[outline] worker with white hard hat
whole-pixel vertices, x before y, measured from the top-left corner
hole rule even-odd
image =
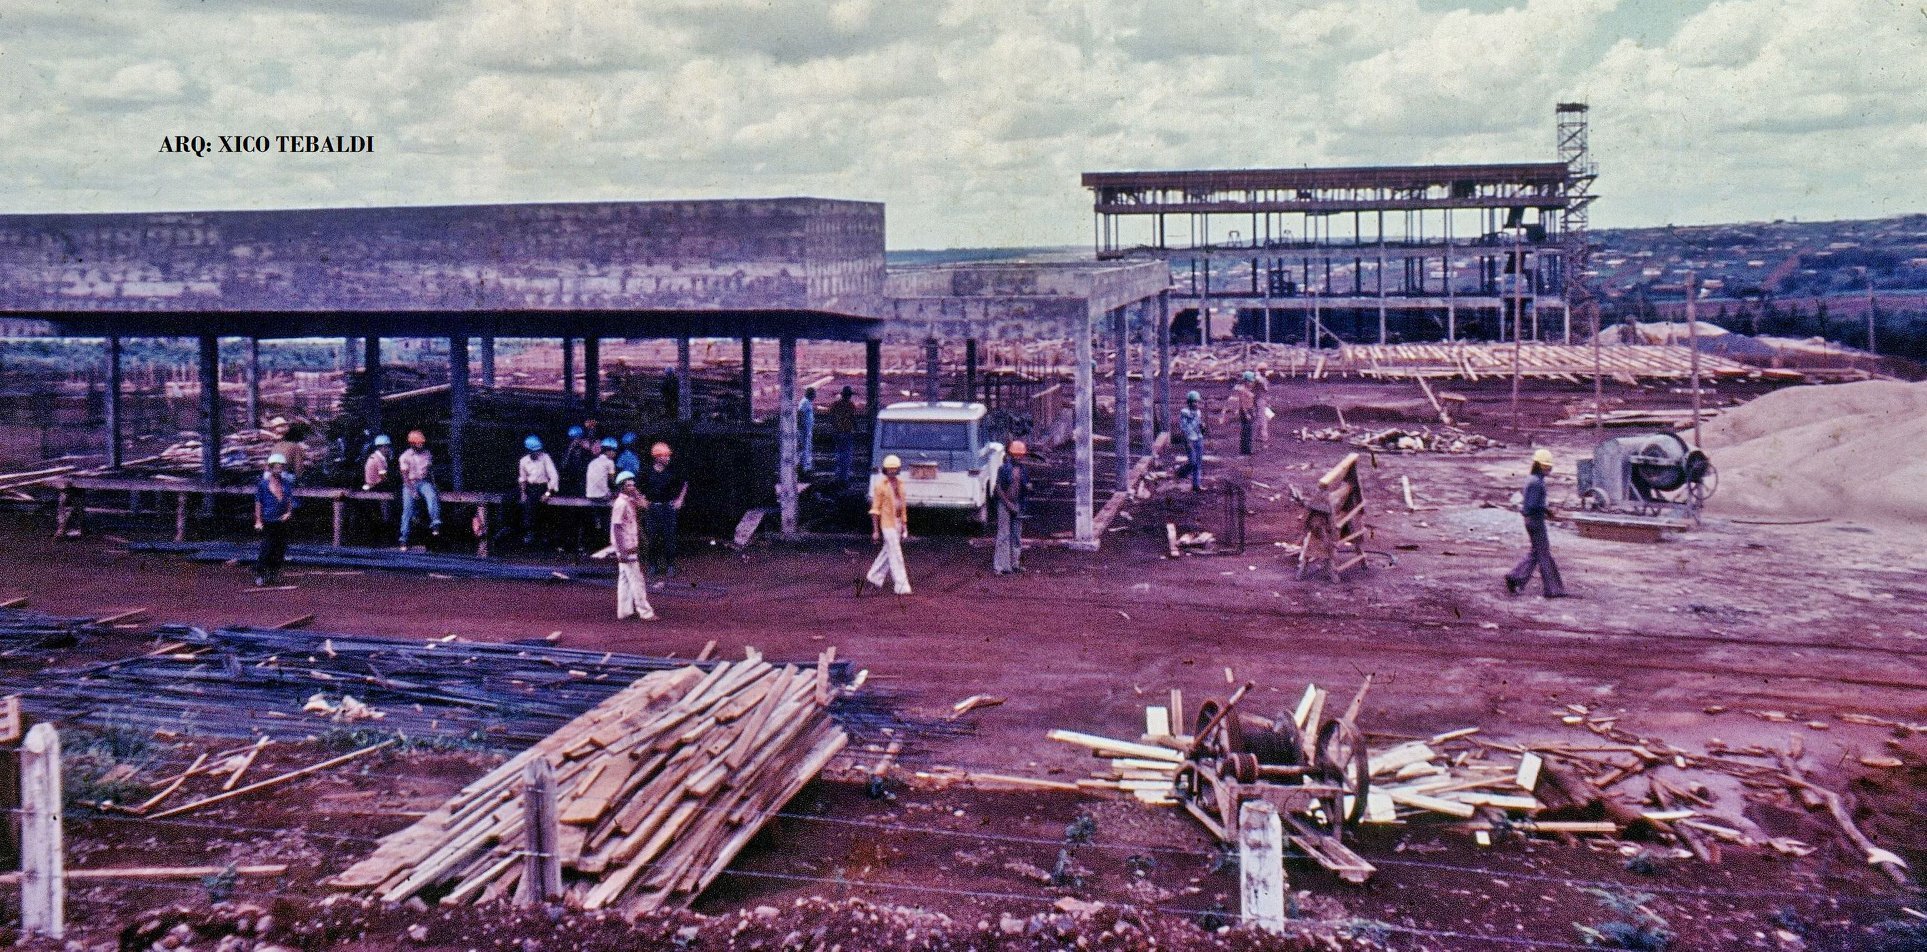
[[[858,595],[862,594],[864,582],[881,587],[887,577],[898,595],[912,595],[901,545],[909,536],[907,525],[907,505],[900,477],[901,459],[893,454],[885,457],[881,465],[881,478],[876,484],[870,509],[873,525],[873,541],[881,542],[881,549],[865,577],[857,582],[855,590]]]
[[[263,535],[254,570],[256,586],[265,586],[277,580],[286,555],[290,517],[298,505],[293,476],[286,471],[287,457],[280,453],[271,453],[267,458],[265,470],[257,482],[254,503],[254,528]]]
[[[992,505],[996,507],[997,527],[996,543],[993,549],[993,570],[998,576],[1022,571],[1022,522],[1029,486],[1026,443],[1022,439],[1011,440],[1006,450],[1005,458],[997,474]]]
[[[641,531],[641,510],[646,504],[636,485],[636,474],[625,470],[615,475],[616,494],[611,509],[609,542],[614,549],[618,567],[617,616],[619,620],[634,618],[651,622],[657,618],[647,598],[647,584],[640,561]]]
[[[1530,580],[1535,571],[1540,575],[1545,598],[1560,598],[1567,597],[1560,574],[1551,554],[1546,526],[1548,507],[1545,477],[1554,466],[1554,458],[1549,450],[1542,448],[1533,452],[1529,476],[1523,489],[1521,509],[1531,550],[1504,578],[1508,594],[1517,595]]]
[[[1202,466],[1206,431],[1204,414],[1200,406],[1201,394],[1193,389],[1186,394],[1186,406],[1178,413],[1178,430],[1185,442],[1187,457],[1186,463],[1181,465],[1178,471],[1179,476],[1189,475],[1193,492],[1202,490]]]

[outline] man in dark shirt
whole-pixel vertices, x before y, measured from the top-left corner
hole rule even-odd
[[[1549,450],[1541,449],[1533,453],[1531,471],[1523,491],[1521,510],[1530,544],[1530,552],[1504,577],[1508,594],[1518,594],[1529,581],[1536,570],[1540,574],[1545,598],[1567,598],[1559,572],[1550,552],[1546,526],[1548,508],[1545,476],[1553,466],[1553,458]]]
[[[677,515],[686,497],[688,485],[681,468],[673,463],[671,447],[659,441],[651,449],[652,463],[638,476],[637,483],[642,495],[650,566],[653,574],[666,577],[678,574],[675,567]]]
[[[832,403],[828,410],[830,426],[834,441],[835,455],[835,476],[839,482],[846,483],[852,478],[854,449],[857,427],[857,408],[853,400],[853,387],[844,386],[838,399]]]
[[[290,517],[299,503],[294,494],[295,480],[286,471],[286,457],[279,452],[268,456],[266,471],[259,479],[255,491],[255,529],[263,534],[254,572],[256,586],[264,586],[278,580],[278,574],[285,560]]]
[[[997,533],[993,557],[993,569],[998,576],[1021,571],[1021,533],[1024,503],[1029,490],[1029,479],[1025,462],[1027,447],[1023,440],[1013,440],[1008,447],[1006,457],[998,472],[994,497],[991,503],[997,510]]]

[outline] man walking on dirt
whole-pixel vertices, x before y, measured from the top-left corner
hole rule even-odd
[[[1202,465],[1204,453],[1205,425],[1204,416],[1200,407],[1201,397],[1198,391],[1192,390],[1186,394],[1186,406],[1178,413],[1178,429],[1186,443],[1187,462],[1179,467],[1178,474],[1181,478],[1188,472],[1193,493],[1202,490]]]
[[[1540,574],[1545,598],[1562,598],[1568,596],[1550,550],[1546,527],[1548,508],[1545,476],[1553,466],[1553,457],[1549,450],[1539,449],[1533,453],[1530,474],[1523,489],[1521,510],[1530,544],[1530,552],[1504,577],[1508,594],[1517,595],[1529,581],[1536,570]]]
[[[912,595],[901,546],[908,537],[906,500],[900,478],[901,460],[895,455],[888,455],[882,462],[882,479],[877,483],[870,511],[873,523],[873,541],[881,542],[881,549],[865,577],[857,582],[856,593],[862,594],[864,582],[881,587],[887,577],[892,583],[896,595]]]
[[[610,544],[614,548],[618,567],[617,620],[636,618],[643,621],[654,621],[656,616],[647,598],[647,585],[640,561],[640,510],[646,504],[636,486],[636,475],[624,470],[616,475],[617,492],[612,507],[610,521]]]
[[[1021,571],[1022,524],[1024,501],[1028,494],[1029,480],[1025,462],[1027,447],[1023,440],[1013,440],[1008,447],[1006,458],[999,470],[996,482],[997,534],[993,553],[993,570],[998,576]]]
[[[296,480],[286,472],[286,457],[279,453],[271,453],[267,460],[266,470],[257,482],[254,509],[254,529],[263,534],[254,571],[255,585],[264,586],[276,581],[285,559],[289,530],[289,521],[298,504],[294,494]]]

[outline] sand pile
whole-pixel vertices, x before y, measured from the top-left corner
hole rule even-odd
[[[1874,524],[1900,522],[1927,525],[1927,383],[1872,381],[1839,385],[1792,387],[1772,393],[1723,414],[1704,429],[1704,444],[1719,473],[1718,491],[1708,506],[1713,512],[1749,516],[1838,517]]]

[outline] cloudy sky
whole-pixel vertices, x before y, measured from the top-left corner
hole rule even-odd
[[[1927,211],[1927,9],[1917,0],[650,0],[6,0],[0,3],[0,212],[146,210],[792,195],[885,200],[892,248],[1088,243],[1089,199],[1077,182],[1085,170],[1551,160],[1554,104],[1567,98],[1590,101],[1600,181],[1595,227],[1786,218],[1855,218]],[[175,135],[372,134],[373,156],[163,155],[162,139]]]

